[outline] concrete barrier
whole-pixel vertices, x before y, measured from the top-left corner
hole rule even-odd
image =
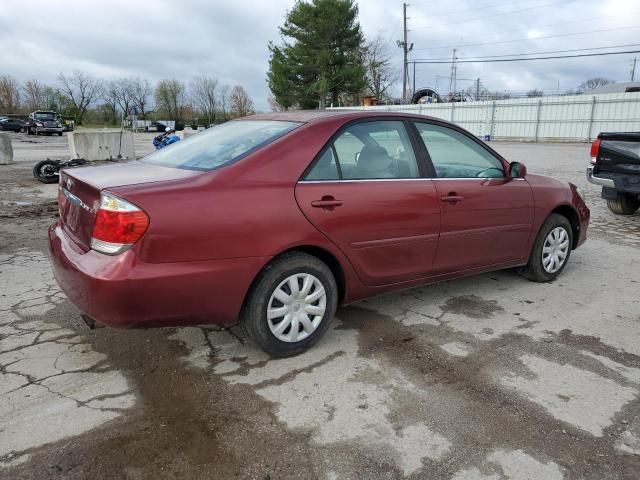
[[[13,152],[11,138],[10,134],[0,133],[0,165],[8,165],[13,163]]]
[[[75,131],[68,134],[68,139],[71,158],[83,158],[89,161],[116,159],[135,159],[134,142],[132,132],[126,131]]]

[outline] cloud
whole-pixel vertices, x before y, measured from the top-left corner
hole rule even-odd
[[[139,75],[154,81],[164,78],[178,78],[186,83],[195,75],[213,75],[228,85],[243,84],[255,101],[258,108],[266,111],[268,91],[265,76],[268,66],[268,41],[279,41],[278,27],[295,0],[178,1],[124,0],[68,0],[64,2],[23,0],[1,2],[0,7],[0,44],[2,48],[0,71],[23,79],[36,78],[54,84],[58,73],[78,69],[105,79]],[[558,1],[556,6],[507,15],[501,13],[551,3],[547,0],[516,1],[482,9],[472,0],[464,0],[435,7],[429,1],[409,5],[409,41],[416,45],[411,58],[450,58],[452,45],[469,45],[458,48],[458,57],[558,50],[635,43],[639,30],[623,29],[593,34],[547,38],[540,37],[592,30],[639,26],[640,9],[625,1]],[[622,81],[627,80],[632,55],[503,64],[460,64],[458,68],[459,85],[465,87],[479,77],[484,85],[493,90],[541,88],[547,90],[573,88],[588,77],[603,76]],[[402,35],[402,1],[360,0],[360,22],[367,37],[382,32],[389,40],[395,68],[401,71],[402,51],[394,44]],[[417,66],[417,86],[436,85],[441,89],[448,89],[449,64]],[[399,94],[402,86],[398,84],[394,93]]]

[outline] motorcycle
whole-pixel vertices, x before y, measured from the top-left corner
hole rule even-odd
[[[84,165],[88,162],[81,158],[77,159],[63,160],[52,160],[47,158],[46,160],[37,163],[33,168],[33,174],[34,178],[43,183],[47,184],[58,183],[59,179],[59,173],[62,168],[73,167]]]
[[[163,148],[173,143],[180,141],[180,137],[177,136],[174,131],[170,130],[163,133],[154,137],[153,142],[152,142],[157,151],[158,150]]]

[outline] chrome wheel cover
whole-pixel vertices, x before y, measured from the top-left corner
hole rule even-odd
[[[299,342],[310,336],[318,327],[322,321],[326,310],[327,294],[320,280],[308,273],[298,273],[288,277],[278,285],[272,294],[267,305],[267,320],[270,331],[278,340],[289,343]]]
[[[542,251],[542,262],[544,270],[548,273],[552,274],[557,272],[565,263],[569,250],[569,234],[565,228],[559,226],[550,231],[545,240]]]

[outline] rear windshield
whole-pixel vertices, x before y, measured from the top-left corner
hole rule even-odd
[[[214,127],[163,148],[141,159],[145,163],[184,169],[206,171],[215,169],[229,164],[245,156],[258,148],[270,143],[301,124],[297,122],[245,120],[243,121],[231,121]]]

